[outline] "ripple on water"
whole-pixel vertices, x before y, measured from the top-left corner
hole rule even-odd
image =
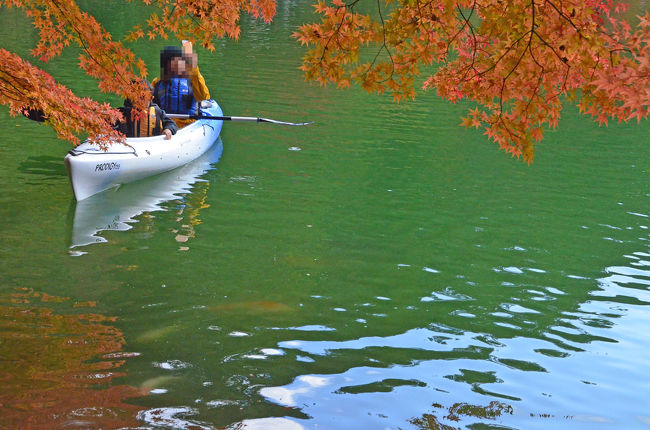
[[[466,301],[473,300],[471,296],[464,294],[458,293],[450,287],[448,287],[441,291],[434,291],[428,296],[423,297],[419,300],[422,302],[445,301]]]
[[[500,268],[505,272],[516,274],[523,274],[524,272],[523,270],[517,267],[511,266],[507,267]],[[499,270],[497,269],[496,269],[497,271]]]
[[[522,328],[516,325],[509,323],[507,323],[503,322],[497,321],[492,324],[505,328],[507,328],[515,330],[521,330]]]
[[[551,293],[557,295],[566,295],[566,293],[565,292],[554,287],[546,287],[546,290]]]
[[[464,318],[476,318],[476,315],[472,313],[465,311],[461,310],[451,311],[450,315],[453,315],[458,316]]]
[[[205,402],[205,405],[212,408],[216,408],[234,406],[239,406],[244,404],[245,403],[241,401],[231,400],[213,400]]]
[[[513,313],[524,314],[540,314],[540,312],[520,305],[507,303],[501,304],[501,308],[505,310]]]
[[[301,424],[293,420],[286,418],[262,418],[245,420],[232,428],[241,428],[247,430],[303,430],[304,428]]]
[[[489,314],[491,315],[499,318],[513,318],[513,315],[508,313],[502,312],[493,312]]]
[[[171,361],[163,362],[156,362],[152,363],[154,367],[156,367],[167,370],[176,370],[191,367],[191,364],[178,360],[169,360]]]
[[[203,429],[208,430],[212,428],[209,424],[196,420],[191,420],[187,418],[193,415],[198,415],[198,410],[188,407],[161,407],[138,412],[137,418],[147,424],[158,428],[191,429]]]
[[[260,350],[258,354],[253,353],[251,354],[244,354],[241,356],[242,358],[258,360],[265,360],[272,356],[281,356],[286,355],[284,351],[280,349],[268,348],[264,348]]]
[[[277,327],[272,329],[277,330],[284,330],[305,331],[313,331],[318,332],[323,331],[321,332],[330,331],[336,331],[336,329],[334,328],[323,325],[306,325],[302,326],[297,326],[282,328]]]
[[[250,336],[250,334],[245,332],[237,331],[233,331],[229,333],[228,336],[233,337],[246,337]]]

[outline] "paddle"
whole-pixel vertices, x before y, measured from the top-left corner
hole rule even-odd
[[[308,125],[313,123],[313,121],[306,122],[300,123],[295,123],[279,121],[271,119],[255,117],[224,116],[205,116],[182,114],[167,114],[167,116],[171,118],[188,119],[196,119],[219,120],[225,121],[246,122],[264,122],[281,125],[297,126],[301,126]]]

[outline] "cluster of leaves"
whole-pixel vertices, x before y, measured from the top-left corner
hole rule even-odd
[[[345,88],[355,81],[369,92],[389,91],[397,101],[415,97],[414,82],[421,68],[436,65],[437,69],[424,81],[423,88],[435,88],[442,97],[452,102],[467,98],[477,105],[461,123],[467,127],[484,128],[486,134],[506,151],[529,162],[534,156],[533,142],[541,140],[544,129],[557,127],[564,97],[579,100],[579,109],[593,116],[599,123],[607,123],[609,118],[625,121],[647,117],[650,109],[650,14],[639,18],[639,25],[634,29],[617,15],[626,7],[611,0],[437,0],[380,0],[373,15],[357,12],[359,0],[346,3],[342,0],[320,1],[314,7],[321,18],[319,22],[303,25],[294,35],[302,44],[310,46],[302,67],[307,79],[325,84],[331,82]]]
[[[8,106],[11,114],[26,113],[30,110],[41,112],[48,118],[48,122],[60,138],[78,144],[79,140],[77,134],[86,132],[93,136],[101,136],[121,140],[121,136],[110,126],[120,119],[120,113],[106,104],[100,104],[88,98],[81,98],[76,96],[68,89],[62,85],[56,83],[50,75],[27,62],[15,54],[0,48],[0,103]]]
[[[143,112],[151,97],[143,78],[147,77],[146,65],[121,41],[116,41],[93,16],[81,10],[75,0],[0,0],[0,7],[15,7],[23,10],[32,21],[39,34],[39,42],[31,53],[44,63],[61,54],[66,47],[76,44],[80,49],[79,66],[89,75],[97,79],[100,90],[128,98]],[[33,111],[41,111],[59,137],[75,144],[80,143],[79,135],[85,133],[102,144],[113,141],[123,141],[124,137],[115,132],[112,126],[122,115],[108,104],[100,104],[88,99],[78,97],[62,85],[56,83],[50,75],[11,52],[3,49],[0,53],[0,104],[8,106],[12,115]],[[214,50],[211,40],[215,37],[239,37],[238,19],[242,11],[270,22],[275,13],[275,0],[140,0],[154,10],[147,24],[146,35],[151,39],[173,35],[179,38],[198,42]],[[128,42],[145,36],[145,30],[137,26],[126,38]]]
[[[240,35],[240,28],[238,24],[241,11],[245,11],[255,18],[261,18],[267,23],[271,21],[276,11],[276,0],[235,0],[221,1],[199,0],[141,0],[147,4],[153,4],[159,12],[152,13],[145,27],[138,26],[127,36],[127,40],[136,40],[145,36],[152,40],[158,37],[166,39],[170,34],[174,34],[177,38],[182,39],[197,41],[210,50],[214,50],[213,39],[227,37],[238,39]]]
[[[564,98],[576,99],[581,110],[604,124],[611,118],[621,121],[645,119],[650,111],[650,15],[646,12],[634,29],[617,15],[626,7],[611,0],[378,0],[373,14],[358,13],[360,0],[346,3],[342,0],[320,1],[314,6],[321,21],[301,26],[294,36],[302,43],[311,47],[301,66],[309,80],[346,87],[356,82],[369,92],[390,92],[396,100],[415,98],[415,82],[422,68],[438,67],[423,83],[424,88],[435,88],[441,96],[453,103],[465,97],[477,105],[461,123],[467,127],[484,128],[487,135],[505,150],[530,162],[534,156],[533,143],[542,139],[544,129],[557,127]],[[147,75],[146,67],[121,41],[117,41],[90,15],[82,11],[74,0],[0,0],[0,6],[22,8],[39,32],[40,40],[32,54],[46,63],[73,43],[81,48],[80,67],[98,81],[99,89],[131,99],[138,108],[146,107],[150,95],[142,81]],[[41,70],[8,51],[0,49],[0,103],[8,106],[14,115],[29,110],[42,111],[59,137],[77,144],[82,131],[103,143],[116,138],[111,126],[120,114],[107,105],[76,97]],[[174,37],[198,42],[212,51],[214,37],[240,37],[239,17],[242,11],[269,22],[275,14],[276,0],[138,0],[154,10],[144,26],[136,26],[125,41]]]

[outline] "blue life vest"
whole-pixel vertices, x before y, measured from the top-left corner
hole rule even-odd
[[[190,79],[174,77],[167,81],[157,81],[154,90],[154,102],[160,106],[166,113],[181,114],[187,114],[191,115],[197,112],[197,103],[194,97]]]

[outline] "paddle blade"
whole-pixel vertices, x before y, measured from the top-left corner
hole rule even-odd
[[[296,123],[280,121],[264,118],[258,118],[258,122],[266,122],[279,125],[298,126],[302,126],[309,125],[314,123],[314,121],[304,122],[300,123]]]

